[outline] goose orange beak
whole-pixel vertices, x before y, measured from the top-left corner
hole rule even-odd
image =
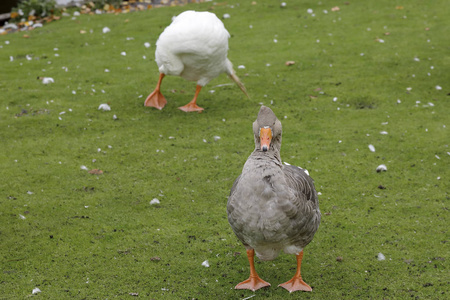
[[[260,128],[260,138],[261,150],[265,152],[269,150],[270,149],[270,145],[272,138],[272,130],[268,127],[263,127],[265,128]]]

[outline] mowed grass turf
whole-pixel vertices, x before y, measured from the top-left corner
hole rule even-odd
[[[444,299],[449,297],[449,224],[450,94],[448,18],[446,1],[320,1],[291,1],[282,9],[277,1],[230,1],[153,9],[129,14],[65,17],[34,31],[0,36],[0,171],[0,242],[1,248],[0,299],[27,299],[36,287],[42,291],[32,297],[47,299],[123,299],[137,297],[152,299],[241,299],[257,295],[252,299]],[[245,251],[227,223],[226,206],[228,192],[254,147],[252,125],[262,103],[271,107],[283,124],[282,160],[308,169],[318,189],[323,221],[312,243],[306,247],[301,271],[305,281],[313,287],[313,293],[289,293],[277,285],[290,279],[295,272],[295,257],[282,254],[274,262],[256,262],[259,275],[273,286],[255,292],[232,289],[237,283],[247,278],[249,270]],[[166,77],[161,88],[169,103],[162,111],[142,106],[145,98],[154,89],[159,75],[154,59],[155,41],[174,16],[187,9],[212,11],[221,18],[231,35],[229,57],[250,95],[249,99],[223,75],[210,82],[200,93],[198,104],[206,110],[202,113],[184,113],[176,108],[191,101],[196,84],[176,77]],[[54,83],[44,85],[38,76],[53,77]],[[110,104],[111,111],[97,110],[102,103]],[[376,173],[379,164],[386,164],[387,172]],[[92,169],[102,170],[103,174],[89,174]],[[155,197],[161,204],[149,205]],[[110,28],[110,33],[101,33],[104,27]],[[377,260],[380,252],[386,260]]]

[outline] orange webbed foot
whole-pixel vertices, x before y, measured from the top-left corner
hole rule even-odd
[[[286,282],[279,285],[279,287],[282,287],[289,291],[291,293],[295,291],[312,291],[312,288],[307,284],[303,281],[301,277],[297,277],[295,275],[292,279]]]
[[[160,110],[166,105],[167,101],[164,96],[163,96],[159,90],[154,90],[147,98],[144,103],[145,107],[146,106],[154,107]]]
[[[258,276],[254,277],[250,276],[249,279],[246,280],[240,283],[235,286],[235,289],[246,289],[250,290],[255,291],[261,288],[270,286],[270,283],[267,282],[263,280]]]
[[[192,112],[196,111],[201,112],[205,109],[196,105],[196,103],[193,103],[191,102],[185,105],[186,106],[179,107],[179,109],[185,112]]]

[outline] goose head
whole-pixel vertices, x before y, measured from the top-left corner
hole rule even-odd
[[[261,106],[258,116],[256,120],[253,124],[253,129],[255,141],[255,150],[264,152],[273,151],[279,152],[281,147],[282,127],[281,122],[277,118],[271,109],[265,106]]]

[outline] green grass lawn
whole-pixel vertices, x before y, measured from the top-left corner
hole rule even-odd
[[[42,292],[33,297],[45,299],[133,299],[132,292],[146,299],[241,299],[257,295],[252,299],[447,299],[449,286],[450,96],[450,53],[448,1],[349,1],[288,1],[284,9],[275,1],[231,1],[154,9],[130,14],[67,17],[30,32],[0,36],[0,244],[1,250],[0,299],[27,299],[37,286]],[[252,125],[262,103],[271,107],[283,123],[282,160],[308,169],[320,193],[321,225],[312,243],[306,247],[301,273],[314,292],[290,294],[276,285],[290,279],[295,272],[295,257],[283,254],[273,262],[256,262],[259,275],[273,286],[255,292],[232,289],[237,283],[247,278],[249,270],[244,247],[237,241],[226,219],[227,194],[254,147]],[[142,104],[157,83],[158,71],[154,61],[155,41],[174,16],[187,9],[206,10],[231,17],[223,20],[231,35],[229,57],[250,95],[248,99],[223,75],[210,82],[201,92],[198,104],[206,110],[202,113],[184,113],[176,108],[191,101],[196,84],[176,77],[166,77],[161,88],[169,103],[161,112]],[[39,76],[52,77],[55,82],[44,86]],[[92,174],[80,167],[103,170],[101,175]],[[109,103],[111,111],[97,110],[101,103]],[[387,172],[376,173],[379,164],[387,165]],[[376,258],[380,252],[387,258],[381,262]],[[104,26],[111,28],[110,33],[101,33]],[[155,197],[161,204],[149,205]],[[210,268],[201,265],[207,259]],[[296,61],[287,67],[285,61]]]

